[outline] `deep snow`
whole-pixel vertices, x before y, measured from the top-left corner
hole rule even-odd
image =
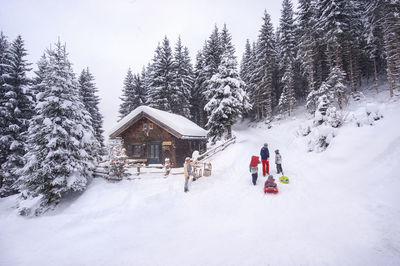
[[[261,124],[250,126],[245,123],[236,126],[234,131],[238,141],[212,159],[213,172],[211,177],[204,177],[191,184],[189,193],[183,193],[183,175],[171,175],[165,179],[159,174],[142,175],[140,179],[112,184],[102,179],[95,179],[84,194],[76,199],[64,204],[55,212],[36,218],[19,217],[13,207],[16,196],[0,199],[0,265],[400,265],[400,103],[398,99],[381,107],[384,118],[375,122],[373,126],[356,127],[354,123],[348,123],[338,130],[337,134],[326,151],[321,153],[307,152],[307,139],[296,134],[300,125],[306,123],[305,115],[275,123],[270,130]],[[258,155],[263,142],[268,142],[271,155],[277,147],[282,153],[284,173],[290,177],[290,184],[278,184],[280,192],[276,195],[264,195],[262,190],[264,180],[259,173],[258,185],[253,187],[248,167],[251,155]],[[387,100],[387,91],[377,96],[373,96],[351,106],[351,110],[356,111],[368,102]],[[276,172],[272,155],[271,172]]]

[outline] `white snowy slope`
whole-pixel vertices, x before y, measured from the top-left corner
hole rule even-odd
[[[183,175],[172,175],[165,179],[159,174],[142,175],[142,179],[110,183],[102,179],[95,179],[83,195],[67,204],[62,205],[56,212],[35,218],[25,218],[18,216],[12,207],[16,196],[0,199],[0,265],[354,265],[400,265],[400,104],[398,100],[379,107],[384,117],[372,126],[357,127],[350,123],[341,128],[326,151],[321,153],[307,153],[306,138],[295,135],[299,125],[305,123],[305,118],[288,119],[267,130],[264,126],[251,127],[243,123],[234,129],[238,142],[213,158],[213,173],[211,177],[204,177],[191,184],[189,193],[183,193]],[[280,192],[276,195],[262,193],[264,178],[260,177],[257,186],[252,186],[248,167],[251,155],[258,155],[263,142],[268,142],[271,153],[279,147],[283,160],[283,168],[291,183],[278,185]],[[372,98],[368,98],[350,108],[355,111]],[[374,101],[386,100],[387,91],[383,96],[375,97]],[[272,174],[276,168],[272,163]]]

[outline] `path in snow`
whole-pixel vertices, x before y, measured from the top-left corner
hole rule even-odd
[[[16,197],[0,198],[0,265],[322,265],[397,265],[400,260],[400,212],[399,179],[400,137],[399,122],[400,104],[388,106],[384,119],[372,127],[357,128],[349,125],[343,127],[327,151],[318,154],[306,152],[305,138],[295,136],[295,132],[304,118],[284,121],[268,130],[262,127],[252,128],[245,124],[236,127],[237,142],[213,158],[213,173],[211,177],[204,177],[192,183],[190,193],[183,193],[183,176],[172,175],[165,179],[158,175],[143,175],[140,180],[111,183],[97,178],[84,194],[60,207],[56,212],[37,218],[25,218],[17,216],[11,207]],[[248,166],[252,155],[258,155],[264,142],[268,142],[271,155],[271,172],[276,173],[273,152],[277,147],[282,153],[284,171],[290,178],[290,184],[279,184],[279,195],[263,194],[263,178],[260,170],[257,187],[252,185]]]

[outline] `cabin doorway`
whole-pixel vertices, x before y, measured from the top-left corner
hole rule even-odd
[[[147,160],[148,164],[161,164],[161,142],[149,142],[148,144],[148,148],[147,153],[148,157]]]

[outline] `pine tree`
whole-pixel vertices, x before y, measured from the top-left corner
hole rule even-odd
[[[373,67],[375,86],[377,92],[378,90],[378,73],[381,73],[381,68],[383,68],[384,54],[384,50],[381,48],[384,47],[383,26],[382,20],[384,16],[383,11],[383,6],[379,4],[382,1],[369,0],[364,15],[364,19],[366,22],[364,37],[366,39],[367,45],[366,45],[368,56],[373,62]]]
[[[288,115],[290,116],[292,112],[294,106],[296,102],[295,93],[293,86],[294,82],[293,77],[293,66],[289,65],[286,70],[282,79],[282,81],[284,85],[283,89],[279,102],[278,107],[282,113],[283,112],[288,111]]]
[[[148,104],[151,107],[166,111],[171,111],[171,103],[173,103],[172,96],[173,98],[173,85],[174,77],[173,64],[173,60],[172,51],[167,37],[165,37],[161,46],[158,46],[155,52],[155,55],[152,63],[151,74],[151,83],[149,91]]]
[[[7,159],[2,165],[3,184],[0,193],[1,196],[5,196],[18,192],[14,185],[18,177],[16,171],[24,165],[23,158],[26,150],[25,143],[29,121],[33,115],[33,99],[29,88],[30,80],[27,76],[27,72],[31,70],[25,58],[27,54],[22,37],[18,36],[14,42],[10,46],[8,58],[5,63],[4,84],[4,101],[2,101],[2,109],[5,113],[5,127],[1,138],[8,144],[5,148],[8,150]]]
[[[64,46],[58,41],[53,48],[46,51],[48,61],[46,73],[42,82],[44,90],[37,95],[36,114],[32,119],[29,127],[27,141],[28,151],[24,156],[25,165],[19,172],[18,184],[21,191],[20,213],[26,215],[32,212],[37,215],[42,213],[58,204],[64,196],[72,192],[81,191],[85,189],[91,177],[94,166],[94,159],[91,155],[91,150],[98,150],[99,145],[94,135],[94,131],[91,124],[91,118],[80,99],[76,81]],[[24,201],[33,199],[37,200],[37,204],[31,208],[24,208]]]
[[[145,69],[143,68],[142,72],[143,73],[134,75],[134,81],[135,97],[133,101],[133,105],[135,109],[136,108],[142,105],[145,105],[147,97],[147,92],[146,90],[144,81],[146,77]]]
[[[221,47],[221,40],[219,31],[217,26],[215,26],[214,30],[207,41],[203,49],[204,70],[205,74],[207,80],[211,79],[212,76],[218,72],[218,68],[220,64],[221,60],[222,53],[221,52],[222,48]]]
[[[337,67],[333,67],[326,81],[322,83],[319,89],[310,92],[307,98],[307,102],[306,106],[310,113],[315,113],[319,104],[319,100],[322,96],[326,97],[323,102],[327,102],[331,105],[336,103],[339,108],[342,109],[343,105],[344,94],[346,90],[345,81],[345,73],[341,69]]]
[[[299,9],[297,18],[298,20],[300,34],[300,38],[298,58],[300,61],[303,72],[307,79],[308,85],[308,89],[306,90],[306,94],[310,93],[311,91],[316,90],[318,85],[317,82],[316,60],[317,50],[317,37],[315,29],[314,31],[315,19],[315,1],[311,0],[299,0]]]
[[[209,128],[209,136],[212,137],[212,141],[214,142],[221,137],[227,129],[227,136],[231,138],[231,127],[239,116],[250,110],[251,106],[247,95],[244,89],[245,85],[243,81],[240,78],[236,69],[237,63],[232,51],[226,50],[222,57],[221,65],[219,66],[218,71],[211,79],[209,83],[209,89],[207,92],[207,98],[210,99],[206,105],[205,108],[208,114],[208,119],[207,128]]]
[[[5,85],[6,69],[6,64],[8,61],[9,54],[8,51],[9,47],[9,43],[5,35],[0,31],[0,190],[3,184],[3,178],[2,165],[6,162],[9,152],[9,143],[7,138],[5,137],[7,133],[6,132],[7,127],[8,113],[6,107],[7,101],[5,96],[6,90]]]
[[[207,103],[205,99],[206,83],[207,77],[206,79],[206,74],[204,70],[204,57],[202,51],[199,51],[196,57],[196,63],[194,67],[194,84],[191,90],[190,104],[191,108],[191,116],[194,122],[203,127],[206,125],[206,113],[204,109],[205,104]]]
[[[345,72],[338,67],[334,67],[331,71],[327,81],[327,84],[333,94],[339,109],[342,109],[345,99],[345,95],[346,89],[345,82],[346,76]]]
[[[134,86],[134,77],[130,68],[129,68],[126,76],[124,81],[124,85],[122,93],[122,97],[120,98],[122,102],[120,105],[119,111],[120,115],[120,119],[124,118],[127,115],[134,109],[133,102],[135,91]]]
[[[171,108],[173,113],[179,114],[184,116],[188,118],[190,117],[189,100],[190,96],[190,91],[193,85],[193,71],[192,66],[190,61],[189,52],[187,48],[182,45],[180,37],[179,37],[175,47],[175,51],[173,60],[174,76],[173,86],[174,86]]]
[[[386,56],[387,68],[387,77],[389,82],[390,94],[391,98],[394,94],[393,92],[395,89],[400,90],[400,40],[399,42],[400,34],[400,0],[383,0],[378,4],[382,5],[383,13],[384,15],[382,24],[383,31],[385,52]]]
[[[251,81],[252,63],[252,51],[249,39],[247,39],[246,42],[245,49],[240,66],[240,77],[248,87]]]
[[[99,106],[100,100],[98,95],[95,95],[98,91],[94,82],[94,76],[90,73],[89,68],[82,70],[82,71],[78,81],[79,85],[79,92],[82,102],[84,105],[86,110],[91,116],[91,122],[94,132],[95,136],[97,140],[100,145],[100,150],[96,151],[93,151],[93,155],[99,157],[99,155],[105,155],[106,152],[104,142],[104,138],[103,134],[104,130],[102,129],[103,125],[103,117],[99,110]]]
[[[231,35],[228,30],[226,24],[224,24],[224,26],[221,32],[220,37],[220,52],[221,60],[224,53],[226,53],[233,54],[235,50],[233,45],[232,43],[232,39]]]
[[[272,92],[274,88],[273,81],[273,77],[276,59],[275,42],[275,38],[271,21],[269,14],[265,10],[263,19],[264,23],[260,31],[256,47],[255,64],[254,73],[252,73],[252,78],[255,88],[252,94],[251,102],[256,109],[257,119],[262,119],[266,118],[271,121],[272,117]]]
[[[280,31],[279,40],[280,52],[281,52],[279,65],[283,76],[281,81],[283,86],[283,90],[279,102],[279,109],[282,111],[288,111],[289,117],[294,107],[295,101],[294,75],[295,76],[294,70],[295,62],[294,62],[296,54],[295,49],[296,44],[295,39],[295,29],[293,15],[293,9],[292,4],[290,0],[284,0],[282,4],[282,14],[280,20]]]

